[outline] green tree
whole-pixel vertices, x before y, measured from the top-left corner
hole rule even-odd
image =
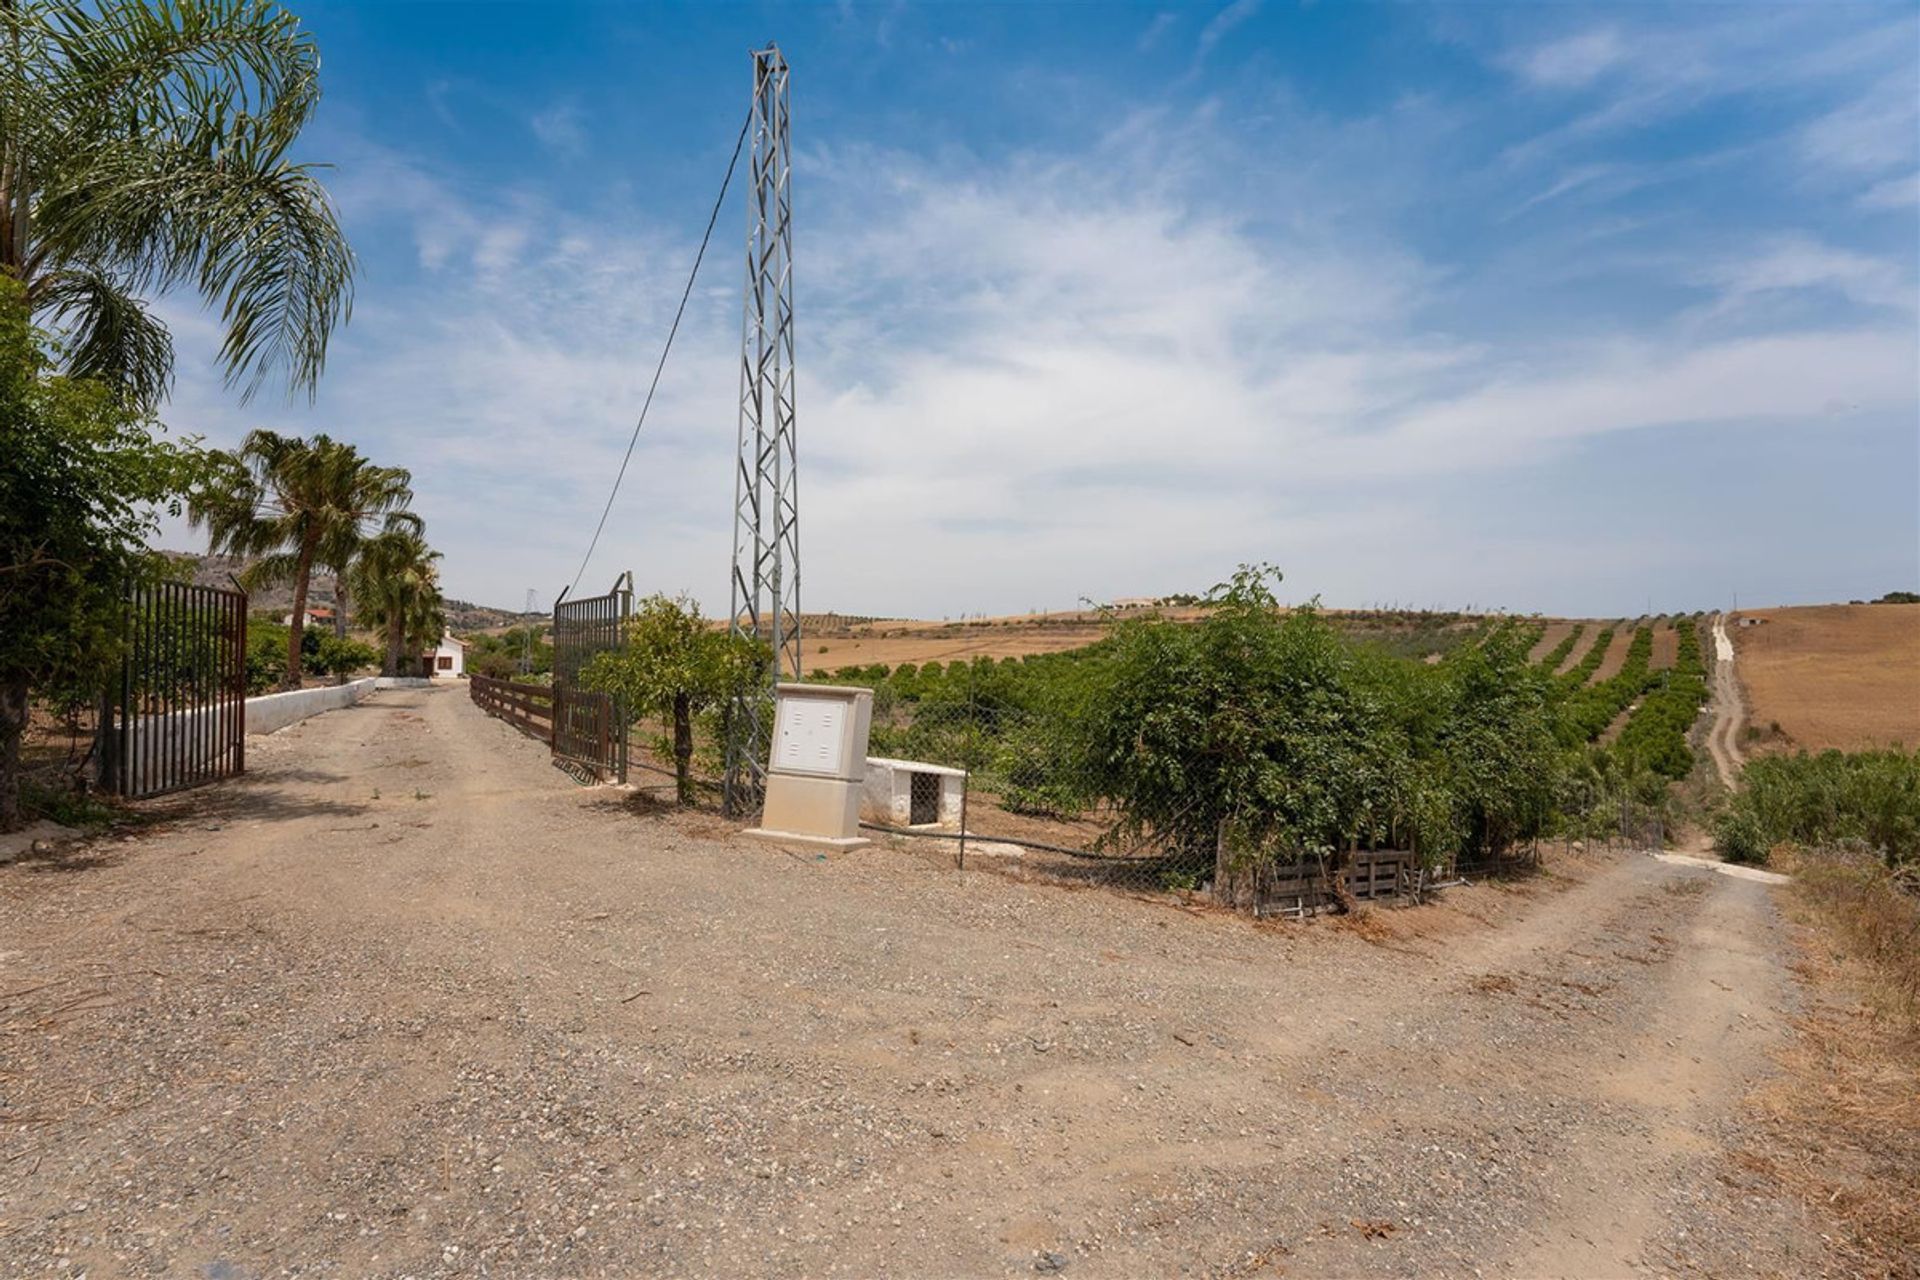
[[[249,433],[238,453],[217,454],[218,474],[195,490],[189,509],[191,524],[208,529],[211,550],[254,559],[241,577],[248,589],[290,581],[294,590],[286,682],[290,688],[299,686],[307,598],[315,565],[352,565],[373,523],[383,521],[387,532],[422,530],[423,522],[406,508],[411,500],[410,475],[405,469],[374,466],[351,445],[320,434],[310,440],[261,429]]]
[[[58,355],[46,337],[33,329],[23,286],[0,277],[0,831],[20,824],[20,747],[33,691],[66,691],[76,697],[91,697],[120,655],[120,621],[128,579],[160,572],[156,559],[145,550],[159,508],[177,514],[182,496],[201,473],[202,457],[193,444],[159,440],[155,423],[101,382],[53,375]]]
[[[768,656],[760,644],[707,624],[693,600],[656,594],[642,601],[628,624],[627,639],[623,648],[598,654],[582,669],[581,682],[585,687],[613,694],[623,700],[629,714],[655,713],[669,718],[672,726],[678,802],[689,805],[696,798],[691,774],[694,714],[722,703],[758,682]]]
[[[5,0],[0,9],[0,269],[23,283],[32,313],[73,334],[63,356],[68,373],[111,383],[137,405],[154,406],[170,384],[173,360],[171,335],[147,308],[145,294],[191,288],[218,310],[226,330],[221,356],[229,381],[250,397],[274,369],[284,369],[293,387],[312,390],[323,368],[329,337],[350,311],[354,259],[312,165],[293,163],[287,155],[319,100],[319,51],[296,17],[266,0]]]
[[[362,620],[385,634],[385,654],[381,671],[388,676],[397,675],[406,645],[424,631],[436,627],[441,603],[436,564],[440,557],[413,528],[391,528],[366,540],[348,573],[348,583]]]

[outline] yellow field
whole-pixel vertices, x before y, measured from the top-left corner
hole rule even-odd
[[[1767,733],[1772,746],[1772,726],[1778,723],[1782,748],[1850,750],[1895,744],[1920,747],[1920,605],[1878,604],[1817,606],[1743,611],[1731,619],[1760,618],[1758,626],[1729,626],[1736,650],[1736,668],[1746,694],[1749,723]]]

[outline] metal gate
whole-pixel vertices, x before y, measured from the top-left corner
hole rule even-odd
[[[160,795],[243,773],[245,760],[246,638],[247,597],[243,592],[171,582],[133,584],[127,595],[124,656],[117,683],[105,691],[99,728],[98,767],[102,789],[131,798]]]
[[[604,780],[626,782],[628,774],[628,711],[619,699],[577,688],[579,673],[595,654],[619,648],[624,643],[632,602],[632,576],[629,572],[618,579],[609,594],[556,602],[553,612],[552,641],[554,649],[552,751],[555,758]]]

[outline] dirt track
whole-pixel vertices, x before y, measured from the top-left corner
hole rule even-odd
[[[1723,1275],[1816,1273],[1823,1255],[1793,1210],[1746,1186],[1725,1153],[1741,1140],[1740,1097],[1764,1073],[1794,997],[1766,887],[1643,857],[1573,859],[1523,887],[1452,890],[1446,906],[1372,914],[1364,926],[1274,925],[952,870],[888,848],[827,859],[740,842],[714,819],[636,812],[611,793],[578,790],[545,764],[543,748],[478,715],[457,691],[389,692],[255,743],[248,779],[193,800],[163,831],[0,872],[0,1275],[281,1275],[990,1274],[1623,1275],[1640,1266]]]
[[[1737,671],[1735,646],[1727,630],[1725,614],[1715,614],[1712,623],[1711,640],[1713,647],[1711,718],[1707,734],[1709,751],[1721,783],[1731,790],[1738,785],[1738,778],[1745,761],[1740,742],[1740,735],[1745,722],[1745,709]]]

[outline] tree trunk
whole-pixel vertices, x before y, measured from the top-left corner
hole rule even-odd
[[[12,672],[0,684],[0,831],[11,831],[23,824],[20,800],[21,745],[29,714],[29,685],[24,672]]]
[[[395,610],[395,615],[389,620],[385,660],[382,674],[389,676],[398,676],[403,658],[404,633],[402,619]]]
[[[686,693],[675,694],[673,706],[674,730],[674,752],[678,803],[689,806],[696,801],[691,772],[691,761],[693,750],[690,697]]]
[[[288,663],[283,688],[298,689],[301,685],[304,634],[308,594],[315,549],[310,545],[302,545],[296,572],[290,626]]]

